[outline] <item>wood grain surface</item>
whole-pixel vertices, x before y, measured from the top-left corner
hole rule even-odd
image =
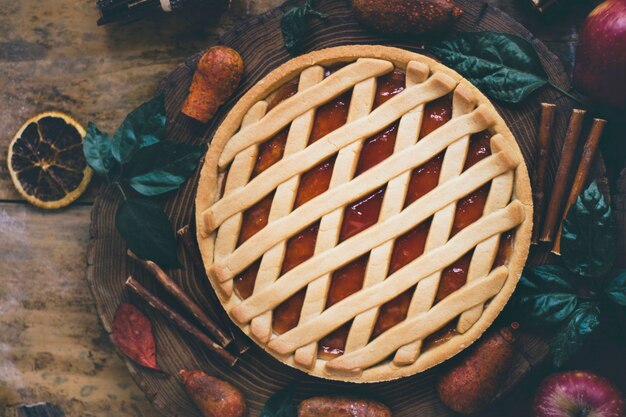
[[[90,206],[98,187],[94,183],[88,195],[67,209],[54,212],[43,212],[24,203],[12,186],[6,168],[6,148],[13,134],[26,119],[41,111],[57,109],[69,112],[84,124],[91,120],[107,131],[114,130],[129,110],[151,97],[159,81],[188,56],[212,44],[218,36],[249,15],[254,15],[279,5],[283,0],[233,0],[231,9],[223,16],[189,13],[162,15],[126,26],[96,27],[98,14],[93,0],[57,0],[53,2],[0,0],[0,82],[0,284],[0,415],[17,404],[50,401],[57,404],[69,416],[128,416],[143,417],[160,415],[137,388],[98,321],[92,297],[84,277],[85,247],[89,238]],[[527,27],[561,58],[567,72],[571,72],[578,27],[594,2],[554,16],[543,17],[532,12],[523,0],[487,0]],[[591,367],[619,381],[620,369],[611,365],[617,348],[609,348],[574,360],[573,366]],[[539,379],[534,378],[506,400],[523,411]],[[616,129],[613,136],[619,140],[623,131]]]
[[[227,369],[195,342],[174,329],[157,314],[145,309],[155,325],[160,367],[173,377],[168,378],[126,362],[140,388],[151,398],[154,405],[166,415],[181,416],[197,415],[195,409],[183,391],[176,374],[180,368],[198,368],[220,376],[241,389],[246,395],[252,416],[257,415],[270,394],[290,384],[297,384],[297,398],[328,392],[355,392],[380,399],[392,407],[396,416],[414,416],[427,411],[430,416],[452,416],[437,399],[434,387],[437,368],[413,377],[388,383],[359,385],[325,381],[311,377],[277,362],[256,346],[248,352],[234,370]],[[91,241],[88,275],[105,330],[109,331],[115,310],[121,301],[134,301],[141,306],[141,302],[130,296],[123,288],[124,277],[131,273],[165,298],[166,294],[124,257],[125,246],[113,228],[115,208],[119,201],[117,194],[108,191],[97,198],[92,215]],[[246,72],[240,89],[201,134],[194,134],[189,125],[170,123],[168,135],[173,140],[195,144],[206,143],[232,104],[248,89],[270,71],[290,58],[282,46],[279,22],[288,5],[247,21],[221,36],[219,41],[240,51],[246,65]],[[392,45],[424,53],[420,39],[390,38],[368,33],[352,20],[349,5],[346,1],[318,1],[318,8],[329,15],[327,19],[313,21],[305,50],[357,43],[376,43]],[[544,89],[523,104],[514,106],[495,103],[517,138],[532,176],[537,146],[535,136],[540,101],[550,101],[559,105],[555,128],[556,149],[560,149],[571,103],[568,99],[553,91]],[[565,89],[569,88],[566,73],[557,57],[525,29],[503,13],[487,5],[469,0],[459,2],[467,12],[455,28],[460,31],[477,30],[494,30],[517,34],[533,42],[551,79]],[[166,95],[167,120],[174,120],[184,100],[199,53],[184,62],[165,79],[161,86]],[[185,269],[172,272],[173,276],[194,299],[208,310],[212,309],[207,293],[211,291],[201,274],[194,273],[190,259],[181,251]],[[195,178],[165,202],[166,211],[177,228],[190,222],[193,211]],[[541,338],[525,333],[520,344],[522,350],[511,385],[546,356],[547,347]],[[533,251],[529,262],[536,264],[546,260],[545,247]],[[558,159],[555,152],[548,169],[548,183],[552,182]],[[504,410],[515,414],[504,402],[484,415],[497,415]]]
[[[160,415],[133,381],[98,319],[93,298],[85,277],[91,206],[100,184],[93,182],[85,196],[68,208],[56,211],[44,211],[26,204],[15,190],[9,177],[6,158],[8,144],[20,125],[31,116],[46,110],[60,110],[71,114],[84,125],[93,120],[105,131],[112,132],[130,110],[151,97],[161,80],[187,57],[215,42],[219,35],[250,14],[257,14],[280,4],[283,0],[233,0],[231,9],[224,15],[185,13],[159,15],[127,26],[97,27],[96,22],[99,14],[94,0],[56,0],[51,2],[36,0],[0,0],[0,176],[0,417],[20,403],[53,402],[69,417],[149,417]]]

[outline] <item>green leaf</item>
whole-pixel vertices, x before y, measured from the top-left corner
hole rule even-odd
[[[615,259],[615,249],[616,245],[615,232],[615,223],[610,206],[605,200],[596,183],[594,181],[588,188],[579,195],[575,203],[570,209],[564,222],[560,244],[563,262],[573,273],[586,277],[599,277],[605,275],[612,269]]]
[[[561,323],[578,307],[578,299],[575,288],[571,283],[573,279],[565,268],[554,265],[545,265],[537,267],[525,269],[519,283],[518,290],[515,295],[514,304],[521,318],[548,325]]]
[[[111,147],[112,143],[110,138],[107,134],[100,131],[91,121],[88,125],[86,135],[83,141],[83,152],[90,167],[96,172],[102,175],[107,175],[115,166],[115,161],[111,152]]]
[[[136,154],[131,161],[128,168],[123,174],[129,185],[142,195],[151,196],[162,194],[179,188],[196,170],[199,161],[205,147],[200,147],[163,141],[138,150]]]
[[[600,312],[599,308],[591,303],[586,302],[581,304],[572,314],[567,323],[562,326],[558,331],[551,342],[551,351],[553,355],[553,362],[555,366],[560,367],[575,353],[582,347],[584,341],[595,329],[599,324],[599,318]]]
[[[622,306],[626,306],[626,270],[622,270],[614,277],[608,285],[605,291],[609,299],[615,303]]]
[[[578,298],[572,294],[553,293],[551,294],[538,294],[522,296],[519,301],[526,318],[533,319],[537,322],[548,325],[557,324],[565,320],[570,313],[575,309],[578,303]]]
[[[165,268],[175,268],[180,267],[176,251],[176,241],[170,222],[160,206],[152,201],[140,199],[128,199],[123,201],[117,210],[115,222],[118,230],[126,242],[130,250],[134,252],[140,258],[151,260]]]
[[[522,289],[535,291],[550,292],[576,293],[576,289],[572,282],[574,278],[568,270],[558,265],[543,265],[524,269],[522,277],[519,284]]]
[[[312,16],[320,18],[327,18],[326,14],[319,12],[314,9],[314,0],[306,0],[304,5],[300,7],[293,7],[284,14],[281,20],[281,29],[283,36],[286,49],[292,54],[296,54],[301,51],[303,40],[307,33],[308,29],[307,17]]]
[[[146,147],[150,146],[160,141],[160,139],[155,136],[143,136],[142,142],[141,143],[138,148],[138,149],[142,149]]]
[[[165,135],[166,121],[164,102],[164,96],[160,95],[144,103],[129,113],[116,132],[115,132],[111,149],[113,156],[119,163],[123,164],[129,162],[136,151],[143,147],[149,146],[159,141]]]
[[[428,48],[446,64],[461,74],[487,95],[495,99],[510,103],[519,103],[535,91],[548,83],[547,75],[536,52],[530,43],[519,37],[507,34],[492,32],[477,32],[473,33],[462,33],[453,39],[436,42]]]
[[[264,407],[259,417],[296,417],[297,414],[296,409],[293,403],[293,398],[294,388],[293,385],[276,393],[269,398]]]

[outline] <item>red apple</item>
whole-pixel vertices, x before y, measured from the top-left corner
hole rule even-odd
[[[619,390],[606,379],[592,373],[581,371],[569,371],[551,375],[542,382],[535,396],[533,407],[533,417],[626,417],[626,408],[624,399]]]
[[[574,73],[574,83],[575,87],[598,103],[622,109],[626,107],[626,0],[607,0],[594,9],[586,19],[580,31],[576,57],[576,63]]]

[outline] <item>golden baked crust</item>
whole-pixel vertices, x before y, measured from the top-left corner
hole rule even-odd
[[[363,45],[328,48],[295,58],[270,73],[242,97],[216,131],[202,170],[196,198],[197,239],[210,280],[232,320],[276,358],[315,376],[357,382],[371,382],[388,380],[419,373],[453,356],[478,339],[503,308],[515,288],[527,256],[532,226],[532,200],[529,180],[523,157],[510,131],[489,100],[459,74],[429,58],[397,48]],[[376,187],[376,180],[388,186],[387,193],[400,192],[403,197],[402,178],[423,161],[446,149],[447,168],[441,172],[440,186],[404,209],[389,204],[376,225],[337,245],[336,236],[324,236],[321,226],[315,256],[279,277],[270,273],[245,302],[232,290],[234,276],[259,257],[268,258],[269,271],[283,258],[275,248],[308,223],[320,219],[336,231],[338,209]],[[434,215],[432,226],[442,230],[420,257],[385,279],[386,272],[365,277],[364,289],[325,310],[323,303],[305,303],[298,327],[279,336],[271,333],[271,309],[279,302],[306,285],[308,293],[324,294],[331,271],[369,250],[386,260],[391,242],[418,220]],[[348,89],[361,96],[359,102],[367,103],[373,93],[370,81],[396,67],[405,70],[411,94],[400,94],[370,114],[371,108],[352,109],[342,134],[333,132],[307,148],[306,136],[290,138],[291,150],[286,149],[282,160],[255,178],[255,184],[245,188],[252,168],[249,162],[256,155],[251,149],[288,123],[300,123],[302,132],[311,122],[316,106]],[[454,90],[453,120],[415,144],[415,138],[375,167],[352,179],[350,172],[360,140],[401,116],[407,127],[412,125],[411,113],[427,102]],[[368,343],[374,308],[418,282],[419,293],[430,294],[436,288],[441,270],[473,247],[475,254],[465,286],[433,306],[431,296],[417,297],[407,319]],[[338,154],[334,170],[331,189],[291,212],[291,180],[333,152]],[[449,227],[450,209],[460,197],[490,181],[492,185],[483,217],[451,238],[445,230]],[[269,224],[249,240],[236,247],[242,212],[268,193],[268,189],[283,193],[287,203],[273,205]],[[345,354],[329,361],[317,358],[315,347],[319,338],[352,318],[359,329],[349,336]],[[461,173],[469,135],[487,128],[493,135],[491,140],[492,156]],[[452,318],[459,317],[458,334],[442,344],[420,353],[420,342]],[[282,85],[300,75],[298,100],[287,100],[265,116],[268,96]],[[506,265],[490,270],[501,233],[515,227],[514,245]],[[313,91],[307,87],[323,85],[323,66],[352,62],[340,77],[327,77],[324,86]],[[218,195],[224,182],[223,168],[231,166],[223,197]],[[244,129],[252,123],[257,129]],[[394,360],[385,359],[395,353]]]

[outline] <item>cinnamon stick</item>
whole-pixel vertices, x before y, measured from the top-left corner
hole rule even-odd
[[[561,217],[557,234],[552,250],[553,253],[560,255],[560,241],[562,230],[562,224],[570,208],[575,202],[578,196],[583,190],[587,182],[591,168],[595,158],[603,132],[607,122],[607,120],[595,118],[585,143],[581,158],[564,211]]]
[[[221,306],[221,304],[214,291],[209,291],[208,295],[212,304],[214,313],[222,323],[222,328],[227,329],[231,337],[238,352],[242,354],[251,348],[248,340],[236,326],[235,327],[227,314]],[[192,227],[187,225],[177,231],[178,236],[180,237],[185,248],[191,259],[194,269],[206,279],[206,272],[202,261],[201,256]]]
[[[137,295],[147,302],[153,308],[161,313],[173,323],[186,332],[193,336],[212,352],[231,367],[234,366],[238,359],[218,344],[213,341],[196,327],[179,314],[174,311],[167,305],[130,276],[124,284],[129,288]]]
[[[531,3],[534,8],[540,12],[544,12],[550,8],[552,6],[558,3],[559,0],[531,0]]]
[[[215,322],[208,317],[205,313],[174,281],[162,268],[152,261],[138,258],[132,251],[128,250],[127,255],[136,261],[145,269],[151,273],[163,287],[187,309],[198,321],[215,339],[222,347],[227,347],[233,340],[225,335]]]
[[[579,109],[573,109],[571,117],[562,151],[561,160],[555,178],[551,196],[543,226],[540,240],[546,242],[550,242],[554,239],[559,223],[563,209],[565,196],[571,180],[573,163],[583,124],[584,118],[586,111]]]
[[[550,157],[550,152],[556,105],[549,103],[541,103],[541,117],[538,131],[539,147],[539,158],[536,173],[536,183],[534,189],[534,199],[535,203],[534,216],[534,227],[532,237],[532,243],[536,245],[539,241],[541,222],[543,217],[545,201],[546,175],[548,164]]]
[[[195,236],[193,236],[193,231],[189,225],[186,225],[177,231],[177,235],[181,238],[182,242],[190,257],[194,267],[197,272],[201,272],[205,270],[204,265],[202,261],[200,252],[195,240]]]

